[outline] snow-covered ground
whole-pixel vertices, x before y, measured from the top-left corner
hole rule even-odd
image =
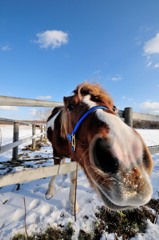
[[[49,226],[65,225],[70,222],[72,225],[75,231],[74,239],[76,240],[78,235],[79,229],[82,229],[87,232],[91,230],[91,225],[95,218],[95,214],[97,207],[103,205],[102,202],[94,191],[90,186],[83,172],[84,171],[79,171],[78,176],[77,199],[80,207],[77,216],[77,221],[75,222],[73,217],[70,212],[68,205],[69,186],[70,186],[69,174],[66,176],[58,176],[56,179],[55,196],[51,199],[46,201],[45,194],[48,186],[49,178],[42,179],[22,184],[21,185],[19,190],[16,189],[16,185],[7,186],[0,189],[0,240],[8,240],[16,233],[25,233],[25,210],[24,197],[26,202],[26,211],[27,209],[26,217],[27,231],[29,234],[33,232],[39,232]],[[151,178],[154,190],[153,197],[157,198],[159,193],[159,153],[153,155],[154,167]],[[45,158],[50,158],[52,154],[52,150],[50,145],[46,144],[38,151],[32,152],[28,150],[23,152],[22,148],[25,146],[20,147],[19,153],[23,153],[26,157],[30,156],[31,159],[41,156]],[[157,224],[149,223],[147,233],[139,235],[133,239],[146,240],[144,239],[151,240],[149,239],[158,240],[159,238],[159,218]],[[143,137],[148,146],[159,145],[159,130],[138,130]],[[12,126],[6,126],[0,125],[0,136],[1,144],[3,145],[12,141],[12,133],[13,131]],[[23,126],[20,132],[20,137],[26,137],[31,134],[31,128]],[[0,155],[0,162],[7,162],[11,157],[11,150],[5,153]],[[26,162],[25,165],[40,165],[40,161],[36,164],[33,162]],[[52,165],[53,163],[51,159],[41,165]],[[113,234],[108,234],[106,239],[114,239]],[[6,173],[4,168],[0,173],[1,174]],[[1,168],[4,164],[0,164]],[[16,171],[15,167],[14,171]]]

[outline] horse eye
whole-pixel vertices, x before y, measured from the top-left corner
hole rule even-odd
[[[74,106],[71,102],[67,107],[67,109],[70,111],[68,112],[72,112],[74,107]]]
[[[91,99],[92,101],[96,102],[100,102],[100,98],[99,100],[98,96],[93,96],[92,94]]]

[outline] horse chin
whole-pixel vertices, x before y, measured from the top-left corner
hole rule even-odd
[[[98,192],[106,207],[111,210],[116,211],[117,211],[129,210],[137,207],[134,206],[128,206],[130,205],[126,206],[121,206],[114,203],[106,196],[107,195],[103,193],[101,189],[97,187],[97,192]]]

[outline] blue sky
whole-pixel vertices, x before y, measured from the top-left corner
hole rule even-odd
[[[131,1],[125,0],[13,0],[0,0],[0,84],[0,95],[62,101],[63,97],[71,94],[72,90],[80,83],[84,81],[96,82],[101,84],[110,94],[113,98],[116,106],[120,109],[130,106],[133,107],[134,111],[159,114],[159,0],[135,0]],[[25,119],[37,118],[39,109],[12,107],[0,108],[1,117]]]

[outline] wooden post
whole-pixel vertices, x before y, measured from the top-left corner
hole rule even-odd
[[[45,138],[44,126],[43,123],[40,127],[41,131],[41,135],[42,133],[41,137],[41,141],[43,141]]]
[[[42,132],[43,134],[43,125],[40,125],[40,131],[42,135],[41,136],[40,139],[41,142],[43,140],[43,136]]]
[[[46,130],[47,132],[46,123],[44,126],[44,137],[45,141],[47,138],[47,134]]]
[[[131,107],[128,107],[124,109],[124,121],[128,126],[133,127],[133,111]]]
[[[14,122],[13,135],[13,142],[15,142],[19,140],[19,122]],[[18,146],[16,147],[14,147],[12,153],[12,160],[18,160]]]
[[[43,124],[43,140],[46,140],[47,138],[46,128],[46,124]]]
[[[32,135],[33,137],[36,133],[36,125],[33,124],[32,127]],[[36,138],[32,139],[32,149],[35,150],[36,144],[36,139],[34,139]]]

